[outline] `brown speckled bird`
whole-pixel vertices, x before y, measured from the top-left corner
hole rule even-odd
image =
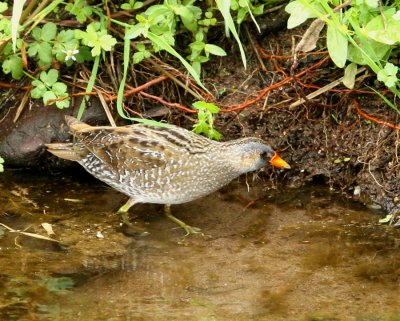
[[[257,170],[269,164],[281,168],[291,168],[266,142],[258,138],[243,138],[226,142],[216,142],[179,127],[171,126],[165,127],[141,124],[119,127],[111,127],[107,126],[93,127],[70,116],[66,116],[66,121],[72,133],[77,139],[77,143],[61,143],[47,144],[48,150],[58,157],[78,162],[91,174],[102,181],[130,197],[127,203],[120,208],[119,212],[126,213],[133,204],[140,203],[152,203],[165,204],[165,213],[167,217],[184,228],[187,234],[200,232],[198,228],[192,227],[173,216],[170,212],[170,205],[188,202],[199,198],[218,190],[243,173]]]

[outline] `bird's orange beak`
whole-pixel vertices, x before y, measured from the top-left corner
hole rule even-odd
[[[291,168],[289,164],[287,163],[275,152],[275,153],[271,160],[270,159],[270,164],[276,167],[280,168],[289,169]]]

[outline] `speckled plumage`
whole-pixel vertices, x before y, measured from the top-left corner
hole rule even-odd
[[[70,143],[48,144],[48,150],[59,157],[79,162],[91,174],[121,192],[131,197],[130,206],[136,203],[180,204],[191,201],[216,191],[243,173],[256,170],[268,164],[274,155],[273,149],[260,138],[244,138],[227,142],[216,142],[187,130],[173,126],[169,127],[162,127],[143,124],[138,124],[121,127],[92,127],[67,115],[66,120],[72,134],[77,138],[77,143]]]

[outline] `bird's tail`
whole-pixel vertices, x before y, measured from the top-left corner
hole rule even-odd
[[[70,143],[51,143],[44,145],[47,147],[48,151],[57,156],[63,159],[74,161],[80,161],[85,155],[85,149],[83,145]]]
[[[85,123],[80,121],[72,116],[66,115],[65,118],[65,120],[72,133],[74,134],[74,133],[83,129],[91,128],[91,126]]]

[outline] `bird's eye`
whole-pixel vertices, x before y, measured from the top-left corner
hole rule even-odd
[[[263,151],[265,152],[261,152],[260,156],[262,159],[266,159],[268,157],[267,152]]]

